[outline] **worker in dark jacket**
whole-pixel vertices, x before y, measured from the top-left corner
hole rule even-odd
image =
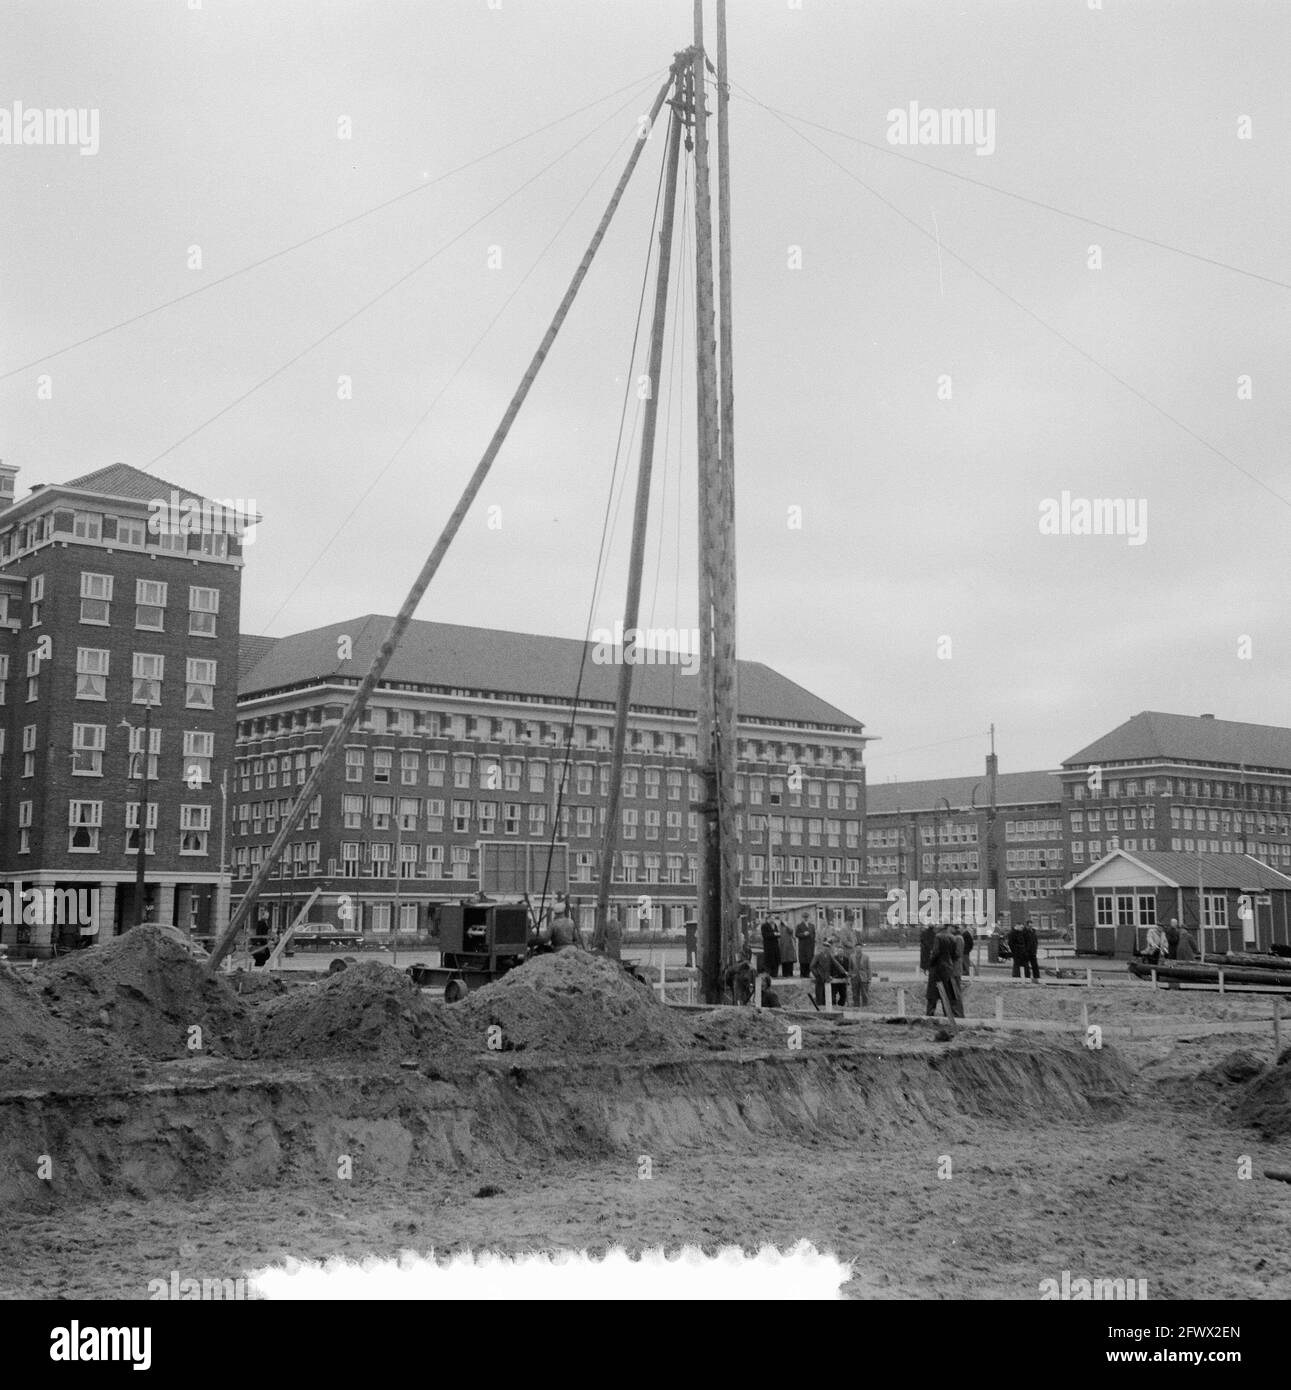
[[[1026,957],[1030,978],[1038,983],[1040,976],[1038,961],[1038,935],[1029,918],[1024,924],[1023,933],[1026,951]]]
[[[782,977],[789,978],[793,977],[796,953],[796,945],[793,929],[783,918],[778,918],[776,922],[780,950],[781,970]]]
[[[955,1017],[964,1017],[961,986],[962,939],[951,928],[949,924],[944,924],[936,933],[930,954],[926,1003],[927,1017],[935,1014],[938,1003],[942,1003],[941,990],[945,990]]]
[[[1196,945],[1189,931],[1185,928],[1180,931],[1175,957],[1182,962],[1191,962],[1197,960],[1197,952]]]
[[[826,986],[830,988],[831,1002],[846,1004],[846,993],[847,971],[836,955],[832,938],[825,937],[814,955],[810,967],[811,976],[814,982],[814,997],[817,1007],[824,1007],[826,1000]],[[839,979],[842,983],[843,997],[839,999]]]
[[[920,935],[920,960],[919,967],[921,971],[927,972],[929,968],[930,957],[934,941],[938,930],[935,924],[928,924],[923,929]]]
[[[762,921],[760,928],[763,949],[762,962],[762,971],[771,976],[776,976],[780,965],[779,938],[774,922],[767,918]]]
[[[815,929],[808,914],[804,913],[794,932],[797,943],[798,960],[801,978],[807,978],[811,972],[811,965],[816,953],[815,943],[816,939]]]
[[[1022,977],[1028,968],[1028,962],[1025,930],[1021,924],[1014,923],[1008,933],[1007,942],[1012,963],[1012,978]]]

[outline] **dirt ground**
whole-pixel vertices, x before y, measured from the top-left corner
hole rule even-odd
[[[666,1013],[642,988],[553,961],[530,977],[550,1003],[538,1009],[511,987],[459,1014],[473,1035],[494,1022],[516,1038],[530,1081],[568,1105],[550,1123],[599,1122],[595,1096],[565,1097],[565,1085],[637,1086],[629,1099],[666,1139],[640,1178],[640,1148],[625,1142],[593,1161],[578,1158],[579,1143],[540,1124],[545,1099],[476,1111],[477,1140],[466,1162],[406,1163],[397,1179],[360,1167],[351,1182],[304,1177],[287,1163],[287,1144],[332,1103],[360,1111],[359,1095],[390,1095],[389,1072],[409,1064],[373,1040],[399,1035],[398,1053],[443,1030],[381,972],[321,988],[258,1014],[262,1039],[272,1032],[310,1087],[285,1101],[263,1086],[256,1123],[281,1151],[275,1183],[241,1186],[226,1179],[188,1197],[161,1188],[130,1198],[65,1195],[10,1210],[0,1226],[0,1298],[147,1297],[150,1279],[231,1279],[286,1261],[488,1249],[503,1252],[777,1245],[783,1251],[804,1238],[852,1263],[847,1297],[1035,1299],[1045,1278],[1146,1279],[1149,1298],[1291,1298],[1291,1186],[1264,1178],[1265,1168],[1291,1169],[1291,1061],[1275,1067],[1270,999],[1157,990],[973,983],[968,993],[969,1017],[992,1018],[998,993],[1008,1016],[1078,1023],[1083,1003],[1094,1022],[1140,1030],[1109,1042],[1105,1094],[1078,1041],[1036,1034],[939,1041],[927,1024],[834,1026],[810,1015],[802,1063],[757,1072],[756,1056],[783,1046],[783,1017]],[[194,1144],[205,1091],[191,1087],[174,1101],[107,1099],[82,1115],[84,1162],[100,1126],[140,1125],[139,1172],[153,1162],[147,1144]],[[560,1051],[543,1040],[543,1017],[561,1037],[584,1012],[587,1022],[634,1039],[692,1037],[671,1071],[623,1048],[624,1065],[585,1057],[579,1081],[565,1081]],[[316,1040],[349,1033],[364,1060],[349,1091],[307,1068]],[[407,1149],[410,1123],[397,1099],[365,1121],[390,1154]],[[433,1069],[403,1074],[411,1094],[468,1095]],[[866,1133],[846,1137],[815,1108],[831,1094]],[[496,1056],[497,1092],[469,1092],[500,1103],[523,1079],[509,1060]],[[18,1116],[50,1077],[31,1067],[9,1110]],[[114,1045],[131,1040],[129,1015],[98,1025]],[[265,1065],[232,1057],[205,1062],[211,1075]],[[43,1046],[41,1016],[27,1007],[22,1035]],[[174,1137],[152,1133],[144,1103],[152,1104]],[[889,1011],[896,990],[878,985],[871,1008]],[[189,1059],[149,1073],[152,1092]],[[746,1094],[753,1076],[769,1077],[767,1095]]]
[[[1043,1278],[1073,1276],[1146,1279],[1150,1298],[1286,1299],[1291,1296],[1291,1192],[1259,1176],[1263,1167],[1291,1163],[1291,1145],[1272,1146],[1153,1096],[1128,1117],[1081,1136],[1038,1115],[1023,1125],[974,1124],[962,1133],[858,1148],[836,1144],[784,1144],[753,1151],[689,1152],[655,1162],[651,1179],[638,1179],[635,1156],[595,1165],[554,1164],[538,1175],[495,1166],[441,1180],[358,1188],[342,1183],[175,1200],[118,1201],[58,1215],[21,1215],[0,1235],[0,1297],[147,1297],[147,1281],[180,1269],[186,1277],[228,1278],[283,1261],[488,1249],[506,1252],[625,1248],[775,1244],[785,1250],[802,1237],[855,1263],[844,1294],[857,1298],[1033,1299]],[[1255,1177],[1238,1178],[1241,1156],[1253,1157]],[[951,1159],[950,1178],[936,1176],[944,1155]]]

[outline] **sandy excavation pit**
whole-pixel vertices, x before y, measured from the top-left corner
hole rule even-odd
[[[225,978],[209,980],[152,928],[140,928],[99,949],[35,972],[0,970],[0,1199],[17,1223],[0,1236],[0,1266],[20,1270],[44,1221],[90,1222],[84,1241],[122,1239],[119,1223],[91,1224],[92,1213],[149,1211],[163,1225],[192,1221],[195,1201],[219,1209],[252,1191],[264,1194],[247,1238],[259,1241],[262,1226],[287,1243],[303,1192],[324,1205],[367,1192],[372,1220],[352,1254],[394,1253],[401,1191],[418,1209],[484,1174],[536,1174],[561,1164],[584,1175],[618,1171],[642,1152],[697,1172],[746,1172],[756,1208],[763,1156],[779,1152],[828,1167],[840,1184],[862,1155],[871,1164],[979,1144],[1001,1172],[1026,1159],[1095,1178],[1110,1135],[1162,1124],[1162,1164],[1193,1142],[1259,1154],[1269,1166],[1291,1166],[1291,1061],[1273,1067],[1269,1037],[1237,1034],[1087,1049],[1073,1036],[1007,1034],[965,1025],[952,1039],[938,1022],[838,1024],[809,1014],[673,1011],[610,963],[575,952],[539,958],[454,1007],[430,999],[392,968],[370,962],[319,982],[238,993]],[[547,1243],[561,1243],[561,1210],[572,1231],[582,1229],[576,1191],[563,1209],[545,1197]],[[911,1228],[876,1210],[868,1228],[903,1249]],[[515,1233],[479,1208],[476,1238],[508,1245]],[[1039,987],[1028,998],[1067,1017],[1072,1004]],[[354,1175],[338,1199],[336,1158],[348,1154]],[[52,1181],[35,1176],[39,1154],[54,1157]],[[194,1022],[210,1045],[195,1053],[186,1043]],[[678,1235],[706,1238],[699,1211]],[[1143,991],[1154,1017],[1175,1002]],[[791,1049],[787,1024],[802,1026],[801,1050]],[[1089,1202],[1102,1202],[1107,1189],[1094,1180]],[[1195,998],[1180,1016],[1207,1013]],[[597,1233],[613,1231],[616,1217],[606,1214]]]

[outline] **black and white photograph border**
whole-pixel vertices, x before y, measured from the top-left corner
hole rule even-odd
[[[1187,1320],[1185,1304],[1270,1305],[1291,1295],[1291,665],[1277,561],[1289,515],[1291,9],[1254,0],[866,0],[66,0],[9,0],[0,75],[0,1159],[0,1299],[84,1301],[47,1356],[161,1367],[143,1338],[93,1323],[97,1301],[838,1299],[1102,1303],[1097,1360],[1240,1360],[1243,1306]]]

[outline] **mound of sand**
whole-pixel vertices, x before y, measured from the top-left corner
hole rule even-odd
[[[1246,1084],[1233,1112],[1233,1118],[1237,1123],[1254,1127],[1267,1139],[1291,1137],[1291,1061],[1285,1053],[1277,1064],[1267,1068]]]
[[[74,1067],[99,1063],[109,1050],[101,1033],[81,1034],[51,1014],[37,988],[22,973],[0,961],[0,1066],[43,1067]]]
[[[257,1049],[260,1056],[282,1058],[354,1057],[359,1056],[393,1059],[415,1056],[431,1044],[448,1042],[453,1030],[444,1007],[430,1002],[405,973],[379,962],[369,960],[260,1005],[257,1011],[258,1033]]]
[[[571,1054],[675,1049],[692,1046],[690,1031],[683,1020],[663,1005],[649,987],[632,978],[609,958],[583,951],[567,950],[535,957],[447,1009],[461,1033],[462,1047],[485,1048],[487,1027],[501,1026],[503,1050],[559,1051]]]
[[[750,1049],[782,1050],[787,1047],[788,1030],[786,1024],[802,1023],[801,1019],[784,1019],[782,1010],[758,1010],[751,1008],[717,1010],[694,1016],[691,1027],[695,1044],[703,1049],[716,1051]]]
[[[1198,1073],[1197,1080],[1223,1085],[1247,1082],[1264,1071],[1265,1063],[1247,1048],[1239,1048],[1230,1052],[1213,1065]]]
[[[190,1028],[200,1026],[202,1055],[246,1056],[251,1036],[248,1011],[221,978],[208,976],[177,933],[146,923],[108,941],[41,966],[38,979],[46,1006],[60,1020],[77,1028],[104,1028],[134,1052],[153,1058],[174,1058],[194,1055],[189,1046]]]

